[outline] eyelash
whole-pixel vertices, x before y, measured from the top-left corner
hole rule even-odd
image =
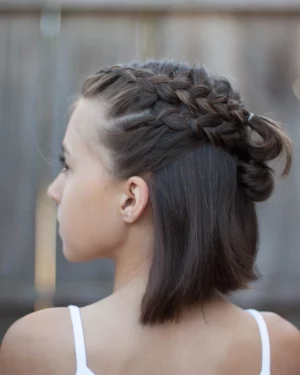
[[[62,172],[67,172],[69,169],[69,167],[66,162],[65,156],[61,154],[59,157],[59,161],[61,165],[62,169]]]

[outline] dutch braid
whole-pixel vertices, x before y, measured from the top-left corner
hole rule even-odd
[[[249,113],[241,99],[240,95],[225,78],[209,77],[204,67],[185,69],[179,68],[158,72],[158,65],[150,67],[151,63],[141,66],[137,63],[130,66],[117,66],[101,70],[86,80],[82,88],[83,96],[92,97],[101,94],[106,96],[108,100],[112,100],[113,104],[109,115],[128,131],[139,128],[151,142],[145,149],[145,153],[150,152],[163,135],[167,133],[169,137],[173,137],[173,145],[186,137],[186,143],[195,146],[195,140],[198,144],[206,143],[223,148],[236,157],[239,174],[239,181],[252,201],[261,201],[269,197],[272,191],[273,183],[272,171],[266,163],[275,158],[285,149],[287,156],[286,166],[284,174],[288,172],[291,163],[290,152],[290,146],[288,139],[276,124],[268,119],[260,116],[256,116],[248,122]],[[159,168],[160,159],[152,168]],[[133,121],[131,114],[136,114]]]

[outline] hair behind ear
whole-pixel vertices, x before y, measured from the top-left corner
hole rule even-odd
[[[224,293],[245,287],[249,281],[256,279],[252,269],[256,254],[257,232],[254,204],[242,192],[238,191],[236,160],[223,150],[207,145],[202,147],[185,155],[167,167],[154,173],[150,186],[150,194],[152,205],[155,239],[155,245],[152,266],[150,272],[148,285],[142,304],[141,323],[146,324],[179,319],[184,307],[197,303],[201,303],[218,291]],[[199,160],[203,161],[201,167],[195,168]]]

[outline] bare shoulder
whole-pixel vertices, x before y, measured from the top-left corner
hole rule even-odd
[[[29,374],[33,375],[38,374],[50,375],[63,372],[56,372],[59,367],[65,373],[75,373],[75,359],[73,342],[72,337],[72,326],[67,308],[53,308],[39,311],[26,316],[19,320],[11,326],[7,332],[1,345],[0,356],[0,371],[1,375],[17,375],[21,374],[25,375]]]
[[[295,375],[300,373],[300,331],[292,324],[278,315],[273,313],[266,312],[262,313],[268,328],[270,338],[271,350],[272,369],[275,374],[284,374]]]

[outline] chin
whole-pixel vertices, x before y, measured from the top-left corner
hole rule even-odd
[[[85,260],[75,252],[71,250],[65,246],[63,246],[63,253],[65,257],[69,262],[76,263],[84,262]]]
[[[68,243],[70,242],[66,240],[66,236],[62,234],[61,226],[59,229],[59,236],[61,240],[62,248],[62,252],[67,261],[74,263],[78,263],[86,261],[85,260],[83,256],[84,252],[84,250],[80,250],[77,248],[73,246],[75,245]]]
[[[87,248],[73,246],[69,244],[66,244],[63,240],[62,251],[65,257],[69,262],[76,263],[87,262],[96,259],[96,257],[91,256],[90,253]]]
[[[84,255],[87,253],[82,249],[79,249],[67,243],[66,242],[63,238],[62,240],[62,251],[64,256],[69,262],[76,263],[84,262],[88,260]]]

